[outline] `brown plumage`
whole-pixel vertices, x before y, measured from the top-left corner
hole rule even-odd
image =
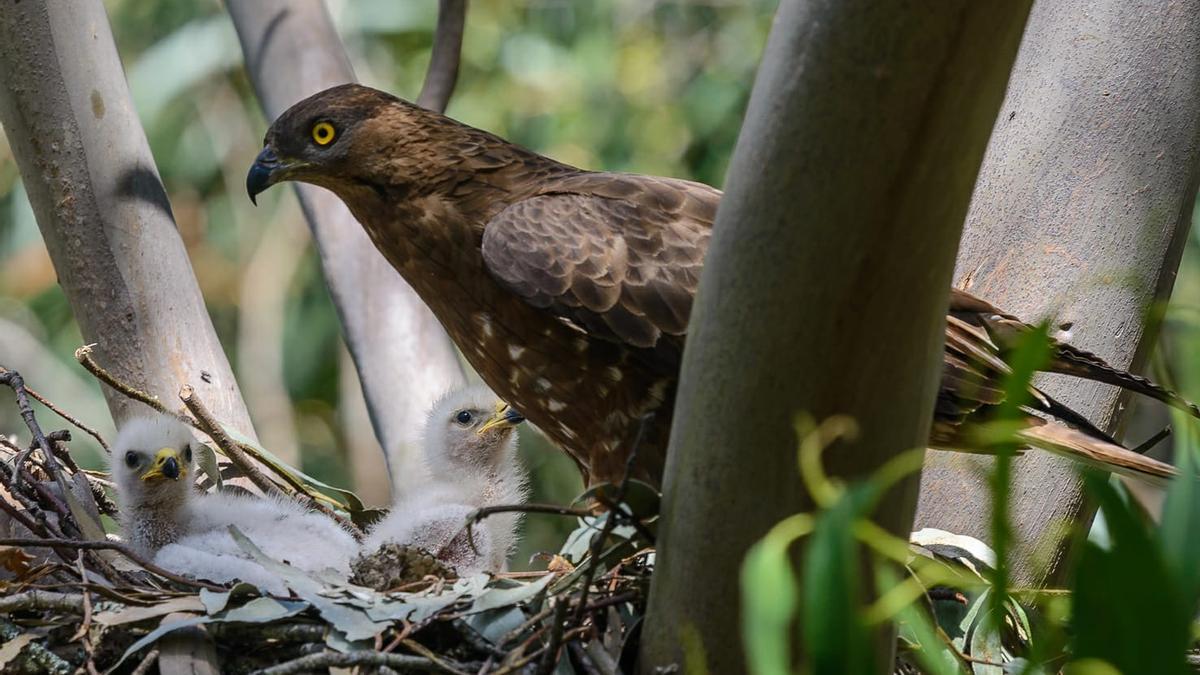
[[[340,85],[294,105],[269,127],[264,149],[246,179],[251,198],[277,181],[296,180],[326,187],[342,198],[384,255],[424,300],[485,382],[573,457],[589,483],[619,479],[642,418],[653,412],[638,450],[635,476],[657,483],[661,477],[684,338],[721,192],[708,186],[678,179],[586,171],[551,160],[492,135],[361,85]],[[1004,355],[1015,335],[1030,328],[978,298],[954,290],[948,316],[945,372],[930,443],[938,448],[967,443],[960,431],[962,422],[1003,400]],[[1068,346],[1057,344],[1053,370],[1122,386],[1180,406],[1191,406],[1175,395]],[[1036,392],[1035,407],[1081,428],[1065,445],[1091,440],[1090,453],[1127,453],[1112,463],[1159,476],[1170,469],[1119,447],[1080,416]]]

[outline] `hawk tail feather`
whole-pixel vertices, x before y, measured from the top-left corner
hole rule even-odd
[[[1028,445],[1063,456],[1083,464],[1139,480],[1157,486],[1163,486],[1177,474],[1175,468],[1168,464],[1136,453],[1122,446],[1106,442],[1064,425],[1047,422],[1038,418],[1032,418],[1031,425],[1018,433],[1019,438]]]

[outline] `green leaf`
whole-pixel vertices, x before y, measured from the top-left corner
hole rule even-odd
[[[896,616],[897,627],[901,638],[911,643],[914,654],[917,660],[929,675],[962,675],[963,671],[960,659],[948,642],[944,633],[939,633],[938,629],[920,604],[915,602],[902,608]],[[877,569],[877,579],[881,589],[888,589],[899,583],[899,576],[888,564],[878,564]]]
[[[1089,472],[1084,478],[1089,492],[1098,501],[1107,521],[1113,543],[1109,551],[1089,542],[1085,543],[1076,571],[1071,624],[1073,635],[1071,654],[1076,659],[1097,659],[1113,665],[1121,672],[1169,675],[1187,673],[1185,654],[1190,642],[1191,619],[1189,610],[1169,574],[1162,553],[1144,525],[1103,476]]]
[[[863,506],[873,500],[876,491],[869,483],[849,486],[828,511],[821,515],[805,551],[801,621],[808,671],[814,675],[853,675],[874,673],[874,650],[870,632],[860,618],[863,607],[863,590],[860,586],[860,578],[863,570],[854,534],[854,523],[862,514]]]
[[[750,548],[742,565],[741,576],[743,627],[743,638],[749,670],[758,675],[787,675],[790,671],[790,646],[793,622],[798,604],[798,587],[788,549],[796,537],[778,527]]]
[[[1194,434],[1186,433],[1177,453],[1179,476],[1172,480],[1168,488],[1159,533],[1165,563],[1173,575],[1181,592],[1184,605],[1191,613],[1196,613],[1200,600],[1200,487],[1195,476],[1200,464],[1197,460]],[[1186,423],[1176,428],[1189,428]]]

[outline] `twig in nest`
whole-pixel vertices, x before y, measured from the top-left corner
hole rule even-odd
[[[92,550],[113,550],[128,558],[150,572],[176,583],[193,587],[226,592],[227,587],[205,582],[175,574],[150,562],[121,542],[66,539],[14,538],[1,538],[0,545],[17,546],[33,546],[49,548],[62,548]]]
[[[440,0],[431,57],[422,88],[416,103],[424,108],[444,113],[457,82],[467,7],[467,0]]]
[[[274,496],[286,500],[290,497],[285,493],[257,467],[236,442],[232,440],[208,410],[190,385],[184,385],[179,392],[179,397],[186,407],[196,418],[199,424],[199,428],[211,438],[238,469],[244,475],[268,496]]]
[[[38,590],[29,590],[0,598],[0,614],[7,615],[17,611],[52,611],[69,614],[83,614],[83,595],[78,593],[56,593]]]
[[[590,546],[588,566],[586,568],[573,623],[580,623],[586,610],[588,596],[597,570],[604,543],[614,530],[618,516],[623,514],[623,511],[610,510],[602,531],[593,536]],[[654,419],[654,413],[649,413],[641,418],[636,435],[625,464],[621,481],[618,485],[615,497],[612,501],[619,505],[624,501],[630,475],[648,423]]]
[[[305,656],[257,671],[257,675],[291,675],[336,667],[371,666],[393,667],[420,672],[447,672],[442,666],[424,657],[383,653],[374,651],[361,650],[346,653],[326,652]]]
[[[651,545],[655,544],[656,539],[655,535],[648,529],[626,504],[614,502],[601,494],[597,492],[594,497],[601,505],[627,522]]]
[[[509,512],[544,513],[555,515],[579,517],[586,517],[591,515],[588,511],[550,504],[534,504],[499,505],[482,507],[475,510],[468,518],[464,527],[466,531],[469,544],[473,552],[478,553],[473,536],[473,527],[485,518],[493,514]]]
[[[294,497],[285,492],[260,469],[240,445],[231,438],[208,410],[190,385],[184,385],[179,392],[179,397],[187,408],[197,419],[199,429],[208,435],[217,444],[238,470],[256,485],[264,494],[290,501]],[[364,534],[353,522],[330,509],[304,490],[297,490],[296,497],[302,496],[309,506],[337,522],[360,540]]]
[[[57,459],[54,455],[51,448],[36,419],[25,388],[23,378],[15,371],[0,368],[0,383],[9,386],[14,392],[20,414],[32,435],[34,443],[44,454],[48,472],[52,478],[61,483],[61,478],[58,474],[59,468]],[[32,450],[26,450],[17,456],[14,465],[18,470],[13,477],[13,485],[14,489],[19,487],[21,482],[21,469]]]
[[[109,445],[97,431],[88,426],[59,407],[38,392],[27,387],[26,391],[30,397],[38,401],[65,421],[82,431],[93,437],[106,452],[109,450]]]
[[[151,649],[145,656],[135,669],[131,673],[131,675],[147,675],[156,662],[160,653],[158,649]]]
[[[542,659],[536,671],[536,675],[550,675],[553,671],[557,661],[557,655],[561,647],[568,605],[567,601],[563,599],[556,604],[548,643]]]
[[[178,417],[176,413],[170,411],[155,397],[121,381],[98,364],[92,356],[94,344],[83,346],[76,350],[75,355],[76,360],[91,374],[125,397],[141,402],[161,413]],[[193,421],[192,426],[196,426]]]

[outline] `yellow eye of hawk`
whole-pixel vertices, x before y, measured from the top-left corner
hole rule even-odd
[[[329,145],[334,139],[336,135],[336,131],[332,124],[323,121],[315,124],[312,129],[312,138],[318,145],[323,146]]]

